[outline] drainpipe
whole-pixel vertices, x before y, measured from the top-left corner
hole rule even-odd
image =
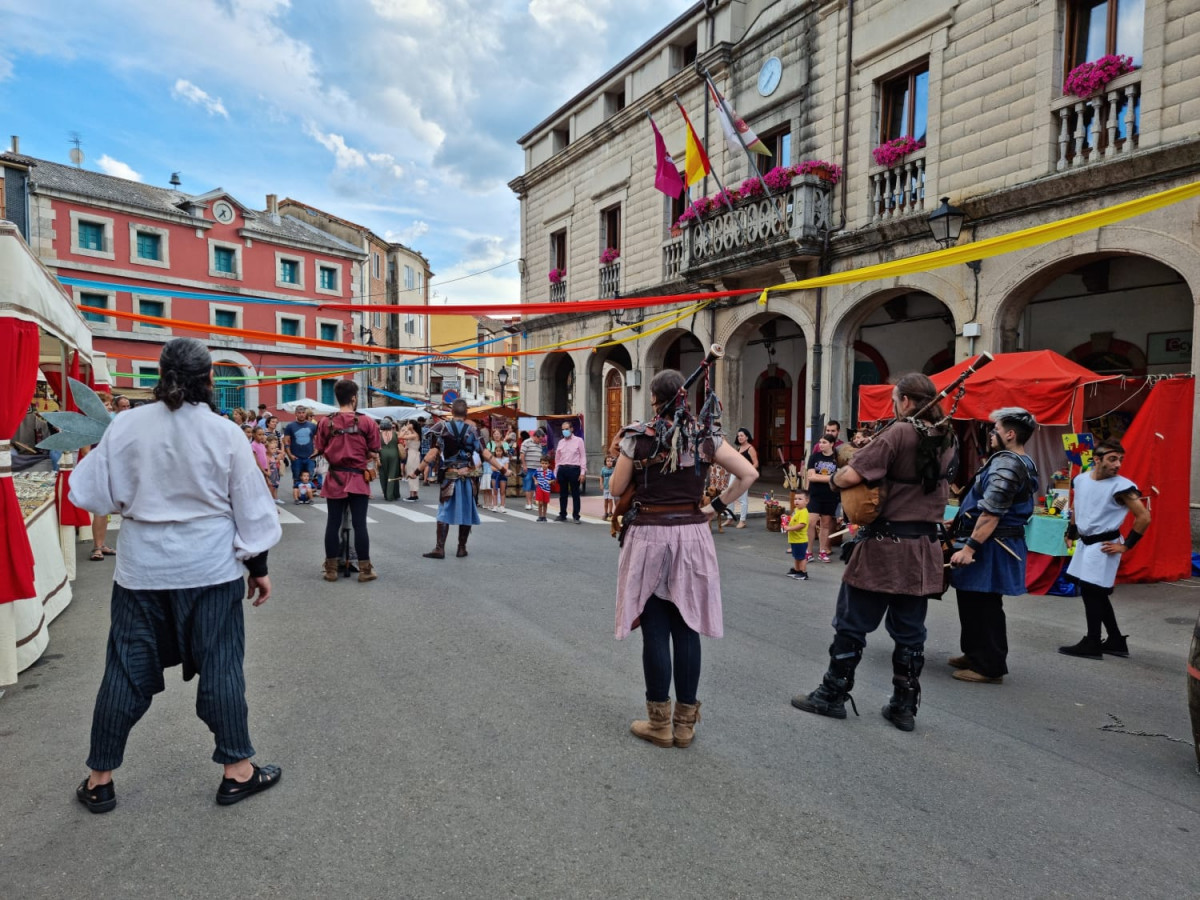
[[[848,192],[848,171],[850,119],[849,111],[852,71],[854,0],[847,0],[847,44],[843,92],[842,143],[842,171],[839,231],[844,230],[847,220]],[[821,385],[823,356],[822,331],[824,287],[817,289],[814,316],[813,373],[811,377],[812,387],[811,435],[814,439],[823,429],[823,418],[821,410]],[[821,275],[828,274],[831,269],[830,249],[832,232],[826,228],[818,271]],[[857,423],[851,423],[851,429]]]

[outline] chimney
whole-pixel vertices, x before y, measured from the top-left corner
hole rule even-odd
[[[11,135],[11,153],[19,155],[19,135]]]
[[[278,200],[276,194],[266,194],[266,209],[268,220],[275,224],[280,224],[280,218],[278,210]]]

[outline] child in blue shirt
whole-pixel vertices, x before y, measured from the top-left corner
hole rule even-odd
[[[605,458],[604,465],[600,471],[602,485],[604,505],[604,512],[603,517],[606,521],[612,516],[614,505],[614,499],[610,491],[610,479],[614,471],[616,461],[614,457],[610,456]]]
[[[553,473],[550,467],[550,462],[548,456],[543,456],[540,463],[540,467],[535,476],[535,501],[537,505],[538,515],[537,522],[547,522],[546,511],[551,498],[551,490],[553,479]]]

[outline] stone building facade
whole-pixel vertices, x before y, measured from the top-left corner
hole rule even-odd
[[[633,314],[570,314],[571,301],[620,296],[664,296],[706,289],[757,289],[826,272],[844,271],[937,249],[927,220],[944,196],[965,214],[960,246],[1106,207],[1200,179],[1200,141],[1193,124],[1200,113],[1200,0],[710,0],[687,11],[521,138],[526,170],[509,184],[521,200],[524,301],[563,300],[564,315],[525,319],[526,349],[596,334],[636,318]],[[669,328],[645,324],[638,340],[604,348],[598,338],[572,350],[525,358],[522,388],[526,407],[540,413],[584,412],[589,453],[598,457],[614,422],[646,416],[648,380],[663,367],[693,368],[712,341],[726,347],[717,378],[727,428],[750,427],[763,456],[797,459],[806,451],[808,430],[823,419],[855,420],[857,387],[912,370],[936,372],[982,350],[1052,349],[1098,372],[1136,374],[1195,372],[1200,259],[1196,236],[1200,202],[1190,200],[1111,226],[964,266],[827,289],[773,293],[765,308],[752,295],[724,299]],[[775,155],[767,165],[825,161],[844,170],[837,184],[812,175],[796,176],[774,204],[758,197],[673,229],[683,204],[654,190],[653,116],[681,167],[685,135],[675,96],[684,104],[724,186],[735,189],[751,172],[746,156],[729,150],[700,75],[702,69]],[[1128,55],[1135,66],[1083,99],[1063,91],[1070,70],[1108,54]],[[901,136],[910,138],[909,153],[877,164],[875,148]],[[714,177],[694,187],[692,198],[717,193]],[[1200,498],[1200,468],[1192,457],[1192,499]],[[620,251],[616,263],[600,263],[606,247]],[[1200,448],[1200,415],[1194,415],[1193,444]],[[547,278],[551,268],[566,271],[557,285]],[[648,319],[672,307],[646,309]]]

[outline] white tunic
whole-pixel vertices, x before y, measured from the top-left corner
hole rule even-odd
[[[1118,475],[1102,480],[1093,479],[1090,471],[1076,476],[1073,483],[1074,493],[1073,519],[1080,534],[1091,535],[1118,529],[1128,514],[1128,508],[1115,499],[1116,495],[1130,490],[1137,491],[1137,486],[1129,479]],[[1120,560],[1121,554],[1106,554],[1102,551],[1103,541],[1087,545],[1077,540],[1067,574],[1097,586],[1108,588],[1113,586]],[[1119,536],[1115,542],[1124,542]]]
[[[99,444],[78,464],[70,479],[70,500],[78,506],[98,514],[120,514],[123,518],[114,579],[125,588],[140,590],[191,588],[225,583],[246,574],[242,561],[277,544],[282,534],[277,509],[242,429],[201,404],[185,404],[173,413],[160,401],[116,415]]]

